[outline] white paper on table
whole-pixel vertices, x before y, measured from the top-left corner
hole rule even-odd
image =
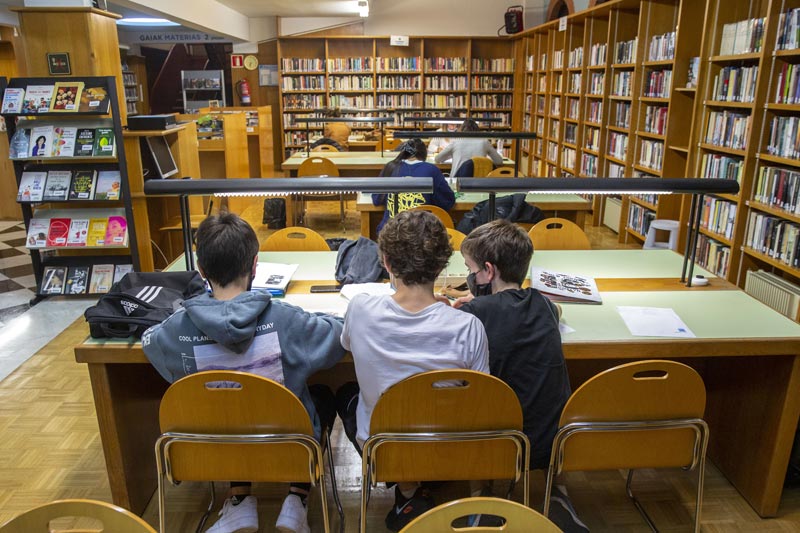
[[[632,336],[661,337],[696,338],[696,336],[671,308],[662,308],[627,306],[616,306],[618,311],[630,332]]]
[[[393,295],[396,291],[387,283],[361,283],[359,284],[349,284],[343,285],[340,291],[340,295],[349,301],[357,294],[382,295]]]
[[[566,334],[574,333],[576,330],[568,325],[562,322],[559,322],[559,331],[562,336]]]

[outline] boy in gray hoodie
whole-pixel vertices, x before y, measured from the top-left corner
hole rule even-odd
[[[335,416],[334,401],[329,389],[317,386],[311,392],[306,383],[311,374],[336,364],[345,354],[339,340],[342,330],[342,320],[327,315],[308,313],[297,307],[272,299],[266,290],[250,290],[257,262],[259,244],[254,231],[246,222],[234,214],[225,213],[204,219],[196,232],[197,268],[210,285],[210,293],[185,301],[183,307],[162,323],[147,330],[141,338],[146,357],[169,383],[198,371],[227,369],[254,373],[281,383],[298,396],[307,410],[313,423],[315,436],[319,439],[325,426],[330,427]],[[250,493],[250,483],[233,482],[231,486],[231,498],[225,502],[219,519],[206,533],[246,533],[258,530],[257,501]],[[310,484],[292,483],[275,527],[282,532],[310,532],[305,504]]]

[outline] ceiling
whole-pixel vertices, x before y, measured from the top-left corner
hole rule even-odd
[[[328,17],[353,16],[358,14],[357,5],[357,0],[218,0],[218,2],[249,17],[279,16],[284,17]]]

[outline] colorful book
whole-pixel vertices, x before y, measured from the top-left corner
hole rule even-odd
[[[33,85],[26,88],[22,106],[22,113],[31,114],[49,112],[54,89],[54,85]]]
[[[87,292],[90,266],[72,266],[74,267],[69,267],[65,287],[64,294],[84,294]]]
[[[86,242],[86,246],[93,247],[104,246],[104,242],[108,220],[107,218],[94,218],[90,219]]]
[[[124,216],[109,216],[104,241],[104,246],[126,246],[128,237],[127,232],[127,222]]]
[[[57,112],[77,112],[79,107],[80,97],[84,86],[84,82],[56,82],[54,89],[54,96],[51,102],[50,111]]]
[[[92,267],[91,278],[89,289],[89,293],[106,293],[110,290],[113,280],[114,264],[97,264]]]
[[[30,141],[28,155],[30,157],[50,157],[52,152],[52,145],[55,132],[53,126],[38,126],[32,128],[30,134]]]
[[[71,218],[65,218],[57,217],[55,218],[51,218],[47,237],[47,247],[53,247],[66,246],[71,222]]]
[[[114,284],[118,283],[127,273],[133,272],[133,264],[119,264],[115,266],[113,281]]]
[[[94,198],[96,200],[120,200],[120,186],[121,182],[119,170],[113,171],[99,171]]]
[[[71,157],[75,155],[75,151],[77,131],[77,127],[66,127],[56,126],[54,129],[54,135],[52,149],[52,157]]]
[[[5,91],[0,109],[0,113],[6,114],[7,113],[21,113],[25,94],[25,89],[19,88],[7,88]]]
[[[26,246],[29,248],[41,248],[46,246],[48,233],[50,224],[50,220],[47,218],[31,218],[28,228],[27,241]]]
[[[40,294],[52,295],[53,294],[62,294],[64,290],[67,267],[59,266],[49,266],[44,269],[42,279]]]
[[[95,135],[95,130],[88,128],[82,128],[77,130],[77,135],[75,145],[74,156],[79,157],[86,157],[91,156],[94,147]]]
[[[69,230],[69,233],[66,244],[68,246],[86,246],[89,226],[89,219],[72,219]]]
[[[43,197],[43,201],[67,201],[69,194],[69,190],[72,178],[72,171],[68,170],[52,170],[47,172],[47,179]]]
[[[531,266],[531,287],[537,290],[549,299],[555,302],[600,304],[602,301],[594,278],[545,270],[539,267]]]
[[[104,114],[108,113],[109,103],[108,93],[105,87],[85,87],[79,100],[80,101],[79,110],[81,112],[96,112]]]
[[[17,202],[39,202],[43,200],[46,180],[47,176],[47,172],[33,172],[27,171],[22,173],[20,180],[20,184],[17,197]]]
[[[115,154],[115,143],[114,130],[111,128],[97,128],[95,131],[95,140],[92,155],[100,157],[113,157]]]
[[[93,170],[76,170],[70,187],[69,200],[91,200],[93,197],[96,180],[96,172]]]

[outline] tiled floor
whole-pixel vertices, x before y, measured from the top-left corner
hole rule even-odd
[[[25,312],[29,307],[28,303],[35,295],[35,281],[28,251],[25,247],[26,232],[23,224],[18,222],[0,222],[0,329],[8,321]]]

